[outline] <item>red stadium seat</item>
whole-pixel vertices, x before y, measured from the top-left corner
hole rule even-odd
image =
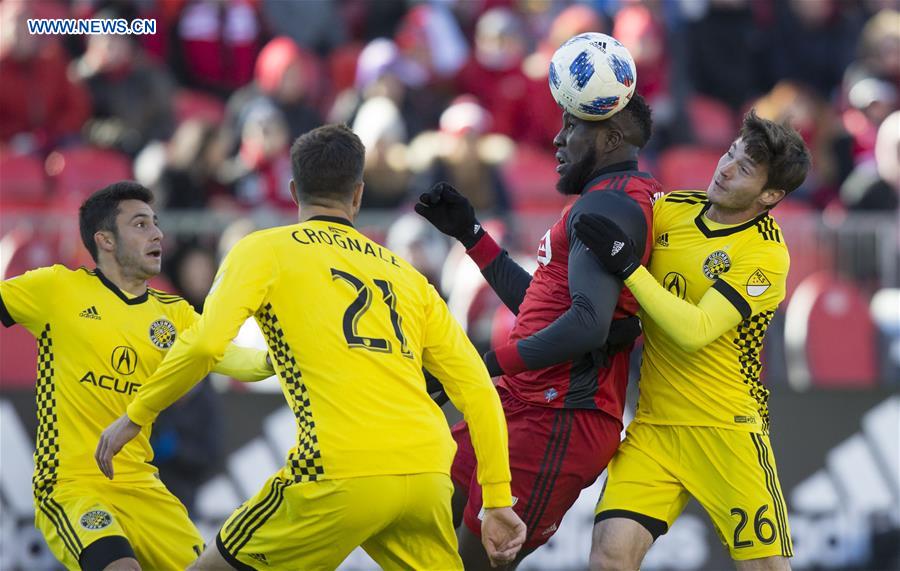
[[[876,356],[876,328],[871,317],[867,300],[855,285],[828,272],[820,272],[810,276],[797,287],[786,311],[785,338],[789,381],[795,388],[805,389],[811,386],[834,388],[872,388],[878,380],[878,368]]]
[[[0,327],[0,380],[5,391],[14,388],[28,389],[34,386],[36,377],[36,357],[37,353],[36,342],[32,335],[22,325],[9,328]]]
[[[5,279],[19,275],[29,270],[60,263],[72,266],[71,255],[76,248],[81,248],[80,243],[71,243],[60,239],[60,233],[55,231],[50,234],[37,233],[28,228],[19,227],[6,234],[3,238],[2,274],[0,278]],[[65,242],[67,247],[60,247]]]
[[[327,66],[330,76],[332,84],[330,89],[335,93],[339,93],[344,90],[353,87],[356,75],[357,61],[362,50],[362,46],[358,43],[351,43],[340,47],[332,51],[327,60]]]
[[[215,97],[198,91],[183,89],[176,93],[173,101],[176,120],[178,125],[188,119],[197,119],[214,124],[220,124],[225,114],[225,104]]]
[[[47,199],[47,187],[42,160],[26,155],[17,155],[6,152],[0,151],[0,204],[4,209],[24,207],[37,207],[43,205]]]
[[[680,146],[671,148],[661,153],[658,163],[659,175],[658,179],[666,192],[677,190],[706,190],[721,157],[721,152],[703,147],[687,146]]]
[[[737,135],[737,125],[736,116],[727,105],[717,100],[700,95],[692,95],[686,103],[686,109],[696,141],[701,145],[716,148],[727,148]]]
[[[53,152],[47,160],[47,168],[50,173],[59,205],[67,211],[76,210],[82,201],[95,191],[111,183],[132,178],[132,169],[131,160],[125,155],[115,151],[88,147],[80,147]]]
[[[513,155],[502,167],[502,174],[508,187],[513,209],[519,212],[528,211],[545,211],[558,212],[565,206],[566,198],[558,193],[555,188],[558,176],[555,170],[558,164],[551,150],[540,149],[527,145],[519,145]]]

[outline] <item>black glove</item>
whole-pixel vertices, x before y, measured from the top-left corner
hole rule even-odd
[[[574,227],[577,236],[588,248],[608,271],[624,280],[634,272],[640,264],[640,259],[635,255],[632,240],[611,219],[595,214],[584,214],[575,222]]]
[[[504,374],[504,372],[498,361],[494,350],[488,350],[482,357],[491,378],[500,376]]]
[[[449,399],[449,398],[441,382],[427,370],[423,369],[423,373],[426,381],[426,390],[434,402],[439,406],[443,406]]]
[[[419,201],[414,207],[415,211],[426,219],[441,232],[458,240],[469,250],[475,244],[485,232],[476,218],[474,209],[469,201],[447,182],[437,182],[429,192],[420,195]]]
[[[636,315],[621,319],[613,320],[610,327],[605,348],[606,354],[610,356],[623,351],[630,347],[635,340],[642,334],[642,328],[640,320]]]

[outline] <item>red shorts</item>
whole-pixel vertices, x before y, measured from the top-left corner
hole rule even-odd
[[[497,387],[508,425],[512,493],[515,503],[514,509],[528,527],[525,548],[535,548],[547,542],[557,529],[564,515],[577,499],[582,489],[594,483],[605,468],[620,443],[621,422],[603,411],[595,410],[550,408],[532,405],[514,397],[502,387]],[[482,507],[482,492],[477,480],[476,459],[467,424],[462,420],[451,429],[458,446],[451,473],[454,483],[468,494],[468,500],[464,513],[464,522],[475,534],[480,535],[479,513]]]

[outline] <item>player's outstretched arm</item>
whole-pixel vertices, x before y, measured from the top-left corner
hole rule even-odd
[[[575,224],[575,230],[578,236],[605,267],[611,272],[623,278],[641,306],[643,312],[656,322],[683,350],[691,352],[701,349],[735,326],[744,318],[749,317],[749,307],[737,293],[720,279],[711,287],[696,305],[682,299],[665,289],[638,260],[633,250],[632,242],[616,223],[605,217],[589,214],[581,217]]]
[[[526,538],[526,526],[511,507],[486,509],[481,528],[482,543],[493,567],[509,564],[514,560],[523,545]]]
[[[509,507],[513,504],[511,493],[507,427],[499,396],[478,353],[433,287],[429,285],[423,342],[423,367],[440,379],[451,401],[462,413],[469,426],[477,461],[477,478],[482,487],[484,508]]]
[[[213,366],[212,371],[235,379],[241,382],[258,382],[274,375],[275,371],[267,351],[263,350],[241,347],[231,343],[227,347],[221,360]]]
[[[511,259],[506,251],[501,248],[483,228],[476,218],[474,209],[469,201],[447,182],[438,182],[428,192],[421,195],[415,207],[416,212],[425,218],[441,232],[458,240],[466,247],[468,255],[475,261],[491,288],[497,293],[501,301],[516,315],[531,281],[531,275]]]

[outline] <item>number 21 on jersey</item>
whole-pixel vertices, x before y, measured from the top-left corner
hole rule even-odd
[[[342,323],[344,336],[350,348],[360,348],[376,352],[388,353],[392,352],[392,345],[391,340],[383,338],[362,336],[358,330],[358,324],[360,319],[371,306],[373,294],[371,288],[364,283],[360,278],[342,270],[330,268],[332,279],[343,281],[355,290],[356,296],[344,313]],[[394,333],[400,345],[400,352],[404,357],[414,358],[402,329],[402,318],[397,311],[397,300],[392,283],[381,279],[374,279],[373,282],[380,292],[383,301],[387,306],[390,312],[390,318]]]

